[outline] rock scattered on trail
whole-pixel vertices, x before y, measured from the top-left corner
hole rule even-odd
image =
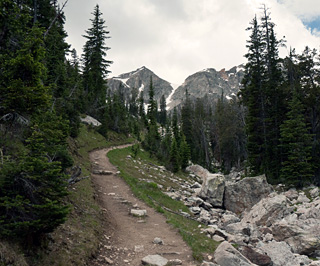
[[[147,215],[147,211],[145,210],[143,210],[131,209],[130,214],[137,217],[143,217]]]
[[[161,238],[157,237],[155,238],[154,238],[153,242],[154,244],[163,245],[163,240]]]
[[[144,250],[144,246],[142,245],[138,245],[134,247],[134,251],[138,253],[145,251]]]
[[[112,171],[102,170],[93,170],[93,174],[100,175],[111,175],[114,173]]]
[[[169,261],[165,258],[159,255],[148,255],[142,259],[142,263],[143,265],[154,266],[165,266],[168,262]]]
[[[168,265],[182,265],[182,261],[178,259],[171,259],[170,261],[169,259]]]

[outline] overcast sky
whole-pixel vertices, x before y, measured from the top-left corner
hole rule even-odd
[[[162,78],[174,84],[181,84],[189,75],[206,68],[227,69],[245,62],[246,44],[250,33],[245,30],[256,13],[258,17],[261,13],[260,7],[264,3],[270,9],[272,21],[276,24],[275,30],[279,39],[285,36],[287,43],[287,48],[283,48],[281,52],[282,56],[287,55],[290,46],[294,48],[300,53],[306,45],[319,50],[320,46],[320,0],[189,0],[69,0],[64,10],[66,17],[65,28],[69,36],[67,40],[80,56],[85,40],[82,36],[91,25],[90,19],[95,5],[98,3],[111,38],[107,40],[107,46],[111,48],[108,52],[107,59],[114,62],[110,68],[111,72],[110,77],[134,70],[142,66],[146,66]],[[66,0],[59,0],[60,4]]]

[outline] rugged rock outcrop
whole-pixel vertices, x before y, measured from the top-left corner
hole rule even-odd
[[[223,200],[225,189],[225,178],[223,175],[219,174],[214,174],[208,173],[202,184],[202,187],[199,196],[204,199],[214,207],[223,207]]]
[[[229,243],[229,242],[225,241],[219,245],[214,254],[215,260],[220,266],[252,266],[257,265],[252,263],[237,250]]]
[[[183,84],[177,88],[171,98],[170,108],[172,108],[180,103],[185,97],[185,91],[188,90],[190,98],[199,98],[206,97],[211,100],[215,100],[219,98],[223,94],[226,98],[231,98],[237,94],[240,88],[240,84],[244,74],[243,69],[243,65],[236,67],[234,67],[229,70],[221,69],[223,70],[218,71],[213,68],[208,68],[191,75],[187,77]]]
[[[238,182],[226,185],[225,192],[224,207],[228,210],[233,212],[237,214],[241,214],[245,210],[249,209],[273,191],[272,187],[268,184],[264,175],[261,176],[253,177],[247,177],[243,179]]]

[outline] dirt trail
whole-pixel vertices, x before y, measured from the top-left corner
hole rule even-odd
[[[148,255],[154,255],[158,254],[168,259],[181,259],[183,266],[192,266],[196,265],[192,257],[192,252],[182,239],[178,232],[168,225],[164,216],[156,212],[134,196],[129,187],[120,177],[116,175],[117,168],[110,163],[106,155],[110,149],[102,149],[90,153],[90,159],[92,163],[92,172],[99,170],[111,171],[113,174],[106,175],[92,174],[95,187],[99,203],[104,212],[105,224],[105,235],[99,255],[92,265],[116,265],[123,266],[128,265],[137,266],[141,265],[141,259]],[[147,216],[144,218],[133,217],[129,213],[133,206],[137,206],[142,210],[147,210]],[[164,245],[153,244],[153,240],[157,237],[162,238]],[[126,146],[120,146],[116,148],[122,148]]]

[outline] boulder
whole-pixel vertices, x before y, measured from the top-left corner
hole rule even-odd
[[[143,217],[147,215],[147,211],[145,210],[143,210],[131,209],[130,214],[137,217]]]
[[[272,232],[275,240],[280,241],[284,241],[289,244],[294,253],[306,255],[310,255],[317,250],[320,250],[320,224],[318,219],[312,224],[306,224],[305,221],[301,221],[297,220],[294,224],[293,222],[289,223],[284,219],[272,225]]]
[[[273,191],[272,186],[268,184],[265,175],[254,177],[247,177],[236,183],[229,183],[225,186],[224,203],[224,207],[229,210],[237,214],[241,214],[245,210],[249,209],[272,192]]]
[[[85,118],[80,117],[81,122],[83,122],[83,123],[97,127],[99,127],[101,125],[101,121],[100,123],[99,121],[92,117],[87,115]]]
[[[215,260],[218,265],[223,266],[252,266],[257,264],[253,264],[237,250],[229,243],[225,241],[219,245],[214,254]]]
[[[223,225],[224,226],[225,226],[236,223],[240,222],[240,219],[236,216],[232,214],[223,214],[221,220],[221,221]]]
[[[272,260],[271,259],[268,255],[262,254],[258,252],[247,246],[244,246],[240,248],[240,252],[253,263],[254,263],[260,266],[273,266]]]
[[[206,178],[209,172],[208,170],[199,165],[191,165],[186,168],[186,171],[190,172],[198,176],[203,180]]]
[[[167,265],[168,261],[167,259],[159,255],[148,255],[142,259],[142,263],[143,265],[154,266],[163,266]]]
[[[263,199],[253,206],[251,210],[243,216],[242,222],[247,223],[253,223],[259,226],[270,226],[277,220],[281,219],[292,212],[293,212],[293,207],[290,207],[288,199],[283,195],[279,195],[274,193]]]
[[[299,195],[296,189],[292,188],[293,189],[290,189],[283,194],[288,198],[288,199],[292,201],[292,200],[296,200],[297,199]]]
[[[222,207],[223,205],[223,199],[225,187],[225,178],[223,175],[219,174],[214,174],[208,173],[202,184],[202,187],[199,196],[204,199],[213,206],[216,207]]]
[[[273,263],[273,266],[295,266],[306,265],[304,264],[299,264],[304,260],[305,262],[305,257],[300,258],[300,256],[298,256],[292,253],[290,247],[287,243],[283,242],[279,242],[273,241],[266,244],[260,243],[259,250],[264,253],[268,255],[271,259]]]
[[[309,191],[310,196],[313,198],[315,198],[319,196],[320,195],[319,188],[317,187],[314,188]]]

